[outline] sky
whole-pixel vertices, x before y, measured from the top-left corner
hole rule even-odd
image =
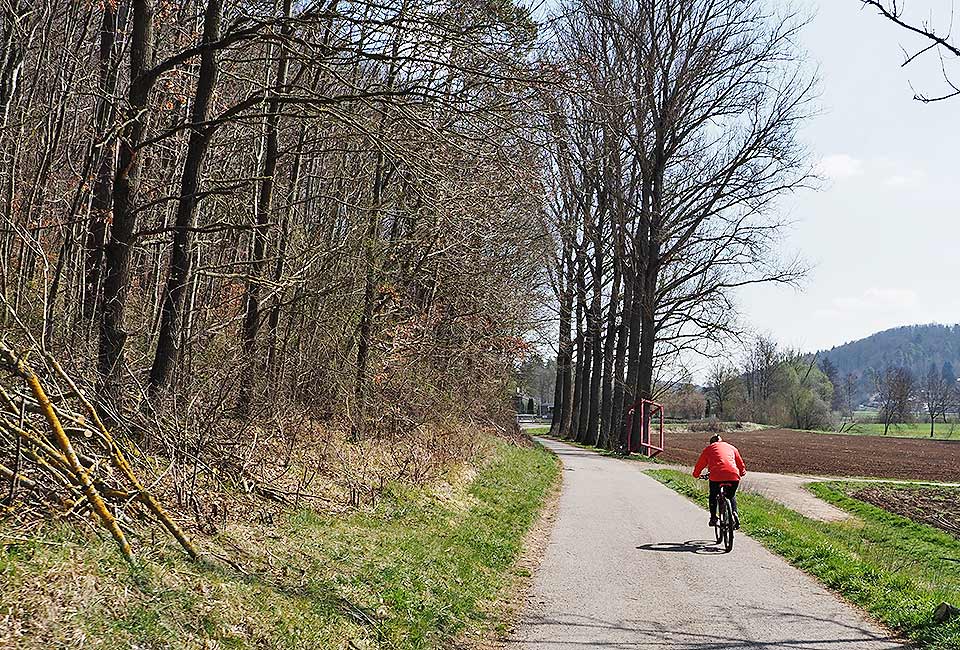
[[[810,351],[828,348],[906,323],[960,323],[960,159],[960,98],[927,105],[913,99],[914,90],[932,93],[944,89],[939,59],[933,54],[903,69],[904,48],[913,52],[923,42],[885,20],[856,0],[807,0],[798,5],[814,14],[802,42],[820,78],[820,113],[807,124],[801,134],[825,183],[822,190],[803,192],[782,203],[782,210],[794,223],[781,244],[785,257],[797,251],[813,268],[799,291],[783,286],[752,287],[741,291],[738,298],[742,321],[755,330],[771,335],[784,346]],[[947,28],[950,22],[950,0],[911,0],[909,17]],[[955,79],[960,81],[960,65],[955,65]],[[960,0],[956,27],[960,31]]]

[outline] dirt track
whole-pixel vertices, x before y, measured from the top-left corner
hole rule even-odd
[[[729,432],[722,437],[740,449],[749,470],[768,472],[958,482],[960,478],[960,441],[943,441],[866,436],[834,435],[774,429],[748,432]],[[692,466],[711,435],[710,433],[668,432],[662,459]]]

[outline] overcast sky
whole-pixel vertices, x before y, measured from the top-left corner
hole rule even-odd
[[[799,251],[814,267],[801,292],[782,287],[760,287],[742,291],[739,301],[744,321],[759,331],[770,333],[784,345],[809,350],[827,348],[898,325],[933,322],[960,323],[960,159],[960,98],[936,105],[914,101],[912,88],[933,93],[942,88],[939,59],[930,57],[902,70],[903,48],[914,49],[920,42],[860,5],[859,0],[804,0],[815,15],[804,36],[804,45],[820,70],[822,114],[811,121],[802,134],[828,180],[822,192],[805,192],[782,206],[796,224],[784,242],[784,252]],[[932,14],[934,23],[948,27],[950,0],[914,0],[907,5],[922,19]]]

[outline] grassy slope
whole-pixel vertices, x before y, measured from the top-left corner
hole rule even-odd
[[[960,607],[960,564],[944,558],[960,559],[960,540],[933,528],[915,523],[854,499],[847,494],[849,485],[837,482],[817,484],[811,487],[819,496],[857,516],[857,520],[846,522],[819,522],[808,519],[770,500],[751,494],[738,495],[743,531],[869,612],[883,623],[931,650],[955,650],[960,647],[960,618],[939,626],[932,621],[932,612],[944,600]],[[647,472],[671,488],[705,506],[707,497],[703,483],[681,473],[667,470],[654,470]]]
[[[304,510],[292,513],[276,526],[234,528],[217,539],[226,547],[236,547],[247,575],[235,570],[187,563],[173,547],[157,548],[135,571],[127,567],[110,544],[67,529],[48,531],[42,540],[0,547],[0,620],[11,624],[0,630],[0,647],[40,648],[73,646],[83,637],[84,647],[137,648],[440,648],[459,634],[482,627],[486,611],[500,589],[514,579],[510,570],[521,549],[523,536],[536,517],[559,473],[556,459],[542,448],[520,448],[497,441],[475,478],[444,496],[422,490],[392,490],[373,511],[334,516]],[[7,537],[0,527],[0,544]]]

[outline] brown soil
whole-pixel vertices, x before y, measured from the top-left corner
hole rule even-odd
[[[723,434],[724,439],[739,448],[748,470],[768,472],[834,476],[848,476],[955,482],[960,481],[960,441],[952,441],[823,434],[779,429],[767,429],[756,431],[739,431]],[[676,431],[666,433],[666,449],[660,459],[692,466],[707,443],[709,434]]]
[[[960,539],[960,488],[915,488],[896,486],[873,486],[858,491],[852,496],[856,498],[912,520],[939,528]]]

